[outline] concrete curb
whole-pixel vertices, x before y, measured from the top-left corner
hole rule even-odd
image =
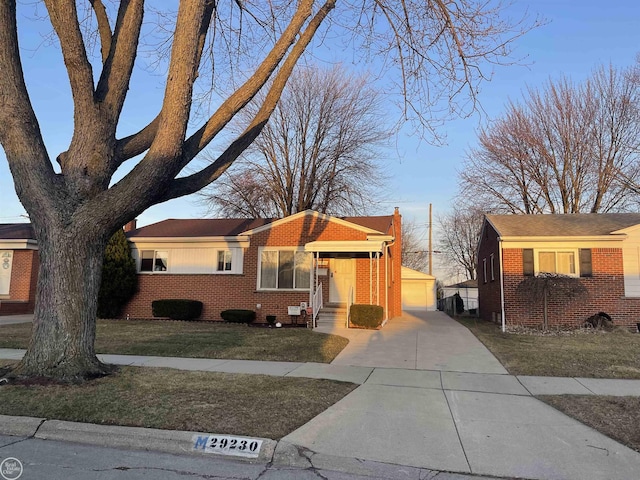
[[[42,418],[0,415],[0,434],[3,434],[11,436],[30,437],[34,437],[38,429],[46,419]]]
[[[211,436],[211,433],[154,429],[149,428],[102,425],[35,418],[30,417],[0,416],[0,434],[24,437],[30,437],[45,440],[54,440],[95,445],[116,448],[127,448],[176,454],[206,456],[212,455],[230,459],[266,463],[271,462],[273,457],[277,442],[271,439],[260,438],[256,440],[262,440],[262,446],[257,458],[250,458],[206,452],[202,449],[194,450],[194,436]]]

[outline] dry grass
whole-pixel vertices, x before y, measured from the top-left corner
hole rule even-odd
[[[640,397],[624,397],[577,395],[562,395],[560,396],[542,396],[538,398],[568,415],[631,448],[640,452],[640,411]]]
[[[327,380],[202,372],[180,372],[169,369],[124,367],[116,374],[79,385],[62,385],[32,386],[8,385],[0,386],[0,414],[38,417],[110,425],[118,425],[254,436],[278,439],[299,427],[351,392],[357,385]]]
[[[569,335],[537,335],[502,333],[496,324],[467,318],[456,319],[469,328],[476,336],[500,361],[511,374],[522,375],[576,377],[640,379],[640,334],[617,330],[612,332],[580,333]]]
[[[241,325],[217,323],[166,321],[99,320],[97,324],[96,349],[97,353],[207,358],[330,363],[347,344],[348,340],[339,336],[316,333],[303,328],[257,328]],[[0,325],[0,348],[26,348],[30,336],[31,324]]]

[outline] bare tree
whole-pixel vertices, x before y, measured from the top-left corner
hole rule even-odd
[[[638,65],[622,71],[609,66],[596,69],[590,78],[582,84],[575,84],[566,78],[549,82],[542,91],[530,89],[522,103],[509,103],[505,114],[493,123],[479,131],[479,147],[471,151],[460,174],[463,197],[489,205],[492,210],[519,213],[557,213],[604,212],[625,210],[633,200],[640,173],[638,150],[640,143],[640,74]]]
[[[448,267],[451,274],[457,276],[461,274],[471,281],[477,278],[476,268],[477,264],[477,248],[484,215],[483,211],[479,208],[464,205],[454,207],[451,212],[438,218],[439,229],[438,240],[439,248],[443,254],[443,261]]]
[[[467,0],[452,3],[441,0],[411,1],[284,0],[280,1],[180,0],[176,11],[155,12],[167,22],[152,33],[159,36],[156,49],[167,56],[159,56],[158,68],[165,68],[163,101],[154,120],[121,139],[116,135],[142,39],[155,22],[144,21],[145,1],[43,0],[56,44],[61,49],[74,107],[73,136],[67,150],[58,155],[56,169],[46,148],[38,119],[32,106],[20,57],[16,0],[2,0],[0,10],[0,137],[20,200],[30,216],[39,245],[40,266],[32,336],[26,354],[12,372],[17,375],[73,379],[90,378],[110,371],[96,358],[94,346],[97,302],[105,244],[115,231],[150,206],[199,191],[220,177],[239,155],[256,139],[273,113],[292,70],[319,31],[327,42],[329,32],[372,54],[381,68],[390,67],[389,83],[396,81],[407,112],[431,128],[437,127],[439,108],[446,102],[445,114],[464,112],[464,107],[473,108],[477,84],[485,78],[487,63],[511,62],[509,44],[525,30],[502,18],[503,6]],[[191,174],[179,175],[190,163],[264,87],[266,91],[263,103],[242,131],[209,164]],[[214,92],[210,99],[221,99],[204,118],[194,115],[193,94],[201,92],[199,78],[205,79]],[[126,161],[133,169],[112,185],[114,175]],[[100,46],[100,58],[93,58],[89,46],[95,38]],[[200,118],[202,123],[190,126],[188,121]]]
[[[357,215],[371,212],[384,195],[384,172],[380,163],[378,149],[389,138],[391,131],[385,125],[380,96],[371,86],[369,76],[352,76],[340,65],[327,70],[314,67],[299,68],[294,73],[271,117],[261,133],[232,168],[203,194],[204,201],[215,214],[228,217],[279,218],[309,209],[335,215]],[[252,117],[263,100],[260,95],[257,102],[247,107],[240,116],[241,121]]]
[[[402,221],[402,265],[409,268],[420,271],[424,271],[428,266],[428,251],[426,250],[421,242],[420,234],[416,223],[408,221]]]

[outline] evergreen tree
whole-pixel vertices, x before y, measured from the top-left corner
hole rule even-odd
[[[105,253],[102,276],[102,281],[98,299],[98,318],[115,318],[119,316],[123,307],[137,291],[137,275],[135,261],[132,256],[130,248],[123,230],[119,229],[108,242]]]

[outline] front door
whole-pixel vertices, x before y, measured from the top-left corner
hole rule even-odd
[[[11,274],[12,268],[12,263],[13,251],[9,250],[0,250],[0,295],[9,295],[10,291]]]
[[[349,291],[351,287],[355,287],[355,259],[346,259],[332,258],[331,261],[329,303],[342,304],[346,304],[348,300]]]

